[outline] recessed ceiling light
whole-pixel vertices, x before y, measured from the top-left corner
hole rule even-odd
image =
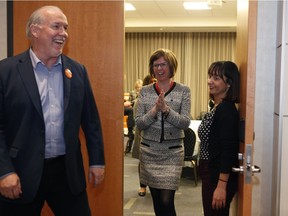
[[[125,1],[125,11],[132,11],[136,10],[134,6],[130,3],[126,3]]]
[[[212,8],[208,6],[207,2],[184,2],[183,5],[186,10],[209,10]]]
[[[207,0],[207,5],[213,7],[222,7],[222,4],[223,0]]]

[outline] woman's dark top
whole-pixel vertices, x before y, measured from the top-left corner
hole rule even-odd
[[[232,173],[232,167],[238,166],[239,137],[239,114],[237,109],[234,103],[226,101],[224,101],[214,108],[205,116],[200,125],[198,131],[201,142],[200,151],[200,160],[209,160],[209,166],[211,181],[216,183],[219,178],[219,173],[230,173],[229,181],[237,177],[237,173]]]

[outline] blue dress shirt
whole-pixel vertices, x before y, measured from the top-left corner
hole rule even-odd
[[[38,87],[39,93],[41,100],[42,108],[45,124],[45,158],[51,158],[66,154],[65,153],[64,126],[64,111],[63,88],[63,78],[61,57],[59,56],[57,61],[49,71],[45,64],[38,59],[30,48],[30,55]]]

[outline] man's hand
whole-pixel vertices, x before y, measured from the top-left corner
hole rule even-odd
[[[105,168],[94,167],[90,167],[89,170],[89,183],[93,184],[94,186],[95,187],[100,184],[103,180],[104,178]]]
[[[132,107],[132,103],[129,101],[125,101],[124,103],[124,107]]]
[[[11,199],[15,199],[19,198],[22,193],[21,187],[20,180],[17,174],[16,173],[12,173],[8,175],[1,179],[0,180],[0,191],[1,195],[7,198]]]

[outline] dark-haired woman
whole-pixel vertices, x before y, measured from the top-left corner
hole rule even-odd
[[[200,157],[199,164],[200,176],[202,180],[202,197],[204,213],[205,216],[228,216],[229,212],[230,204],[237,190],[237,174],[232,172],[232,167],[238,165],[238,158],[237,158],[239,147],[238,129],[239,123],[239,114],[235,104],[239,99],[239,72],[237,66],[232,61],[219,61],[211,64],[208,70],[208,84],[210,96],[210,99],[214,101],[214,107],[206,114],[199,127],[198,132],[201,141],[200,150]]]

